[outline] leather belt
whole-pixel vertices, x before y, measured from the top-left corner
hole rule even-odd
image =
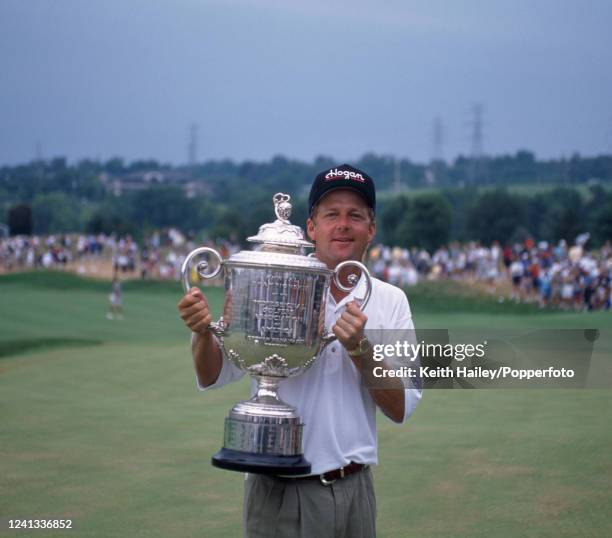
[[[323,485],[328,486],[340,479],[368,468],[368,465],[352,462],[351,462],[343,467],[318,475],[301,476],[295,477],[279,476],[275,477],[284,481],[309,480],[319,480]]]

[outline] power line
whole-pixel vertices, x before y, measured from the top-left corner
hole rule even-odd
[[[471,158],[469,174],[469,178],[470,182],[474,183],[481,179],[482,169],[483,143],[483,118],[484,108],[481,103],[475,103],[471,109],[472,118],[469,124],[471,128]]]
[[[398,193],[402,191],[401,178],[401,171],[400,160],[394,157],[393,162],[393,188],[394,192]]]
[[[43,153],[42,144],[40,140],[35,141],[35,160],[38,161],[42,161],[43,159]]]
[[[189,132],[188,155],[188,162],[189,166],[195,166],[197,162],[198,154],[198,132],[199,128],[197,124],[194,123],[190,125]]]
[[[471,113],[472,111],[472,119],[470,123],[472,130],[471,153],[472,158],[477,159],[481,158],[483,150],[483,106],[481,103],[477,103],[472,106]]]
[[[440,117],[435,117],[433,124],[432,158],[433,161],[442,161],[444,158],[443,152],[444,136],[444,128]]]
[[[425,170],[425,183],[431,186],[437,183],[441,180],[442,172],[440,164],[443,160],[443,154],[444,132],[443,125],[440,117],[435,117],[433,121],[432,152],[432,157],[429,165]]]

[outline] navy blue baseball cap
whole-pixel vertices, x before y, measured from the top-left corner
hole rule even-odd
[[[315,178],[312,185],[309,197],[309,214],[312,214],[313,208],[322,198],[326,194],[332,190],[343,188],[353,190],[361,195],[369,208],[375,211],[376,200],[375,187],[372,178],[364,172],[347,164],[343,164],[320,172]]]

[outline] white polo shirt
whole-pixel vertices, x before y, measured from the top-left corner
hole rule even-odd
[[[377,458],[376,405],[362,381],[361,376],[345,349],[337,340],[325,347],[312,367],[298,376],[281,382],[278,393],[282,400],[296,408],[304,424],[303,439],[304,456],[312,465],[312,474],[320,474],[346,465],[351,462],[376,465]],[[364,312],[368,319],[365,329],[414,330],[409,304],[402,290],[372,277],[372,294]],[[354,291],[337,304],[330,292],[326,306],[326,330],[330,331],[335,322],[339,318],[348,302],[363,299],[366,288],[363,276]],[[219,387],[243,377],[244,373],[224,357],[222,369],[215,383],[205,388],[198,385],[199,390],[208,390]],[[414,388],[406,388],[403,422],[411,415],[421,398],[422,392]],[[256,382],[252,382],[252,395],[256,393]]]

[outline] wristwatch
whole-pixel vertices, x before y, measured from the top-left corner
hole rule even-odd
[[[357,347],[353,349],[348,351],[349,356],[354,357],[358,357],[364,354],[370,350],[372,346],[365,335],[360,341],[357,346]]]

